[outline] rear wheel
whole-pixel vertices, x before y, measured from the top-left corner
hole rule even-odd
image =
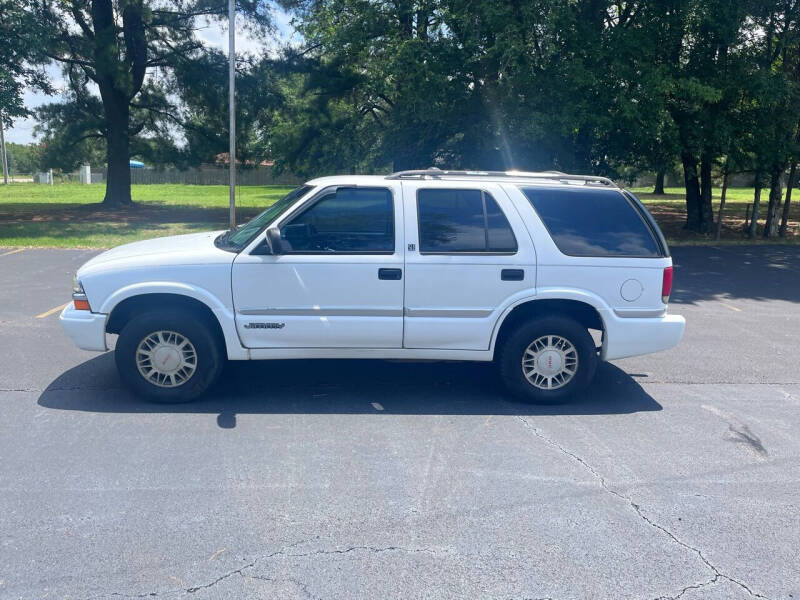
[[[218,377],[222,367],[222,351],[219,343],[208,325],[185,311],[164,310],[144,313],[133,317],[120,332],[115,351],[115,359],[121,378],[138,394],[158,402],[172,403],[185,402],[195,399],[208,389]]]
[[[540,404],[555,404],[563,402],[586,388],[593,378],[598,360],[595,344],[587,329],[572,319],[558,316],[545,316],[526,322],[507,338],[500,349],[499,364],[502,378],[508,389],[522,401]]]

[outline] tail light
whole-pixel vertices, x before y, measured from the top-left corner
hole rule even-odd
[[[673,266],[668,267],[664,268],[662,282],[662,303],[667,304],[671,293],[673,282]]]

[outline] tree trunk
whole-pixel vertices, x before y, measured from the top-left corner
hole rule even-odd
[[[753,210],[752,208],[751,220],[748,232],[748,237],[753,238],[757,235],[757,225],[761,196],[761,191],[763,183],[762,178],[762,172],[756,171],[754,186],[755,188],[754,193]]]
[[[792,189],[796,182],[796,173],[798,164],[797,162],[793,162],[790,169],[785,200],[783,208],[781,221],[779,229],[779,237],[786,237],[787,228],[790,210],[790,206],[792,191]]]
[[[106,193],[102,204],[108,205],[131,205],[130,142],[128,129],[129,121],[129,108],[127,102],[104,103],[108,127],[107,134],[107,174]]]
[[[682,153],[681,157],[684,173],[686,196],[686,223],[684,228],[694,231],[699,231],[700,227],[700,194],[699,183],[697,173],[697,160],[689,153]]]
[[[91,78],[97,82],[102,101],[106,127],[107,155],[107,177],[106,192],[103,203],[107,205],[132,205],[130,185],[130,102],[141,89],[146,74],[148,57],[147,35],[145,29],[145,8],[143,0],[128,0],[124,2],[113,2],[109,0],[91,0],[91,13],[94,35],[91,39],[93,46],[95,75]],[[120,25],[125,48],[120,46],[119,33]]]
[[[701,165],[700,182],[701,186],[700,195],[700,225],[699,229],[700,233],[709,233],[713,231],[712,185],[712,162],[709,156],[703,155],[701,159]]]
[[[664,186],[665,178],[665,174],[664,170],[659,170],[656,175],[656,179],[653,194],[661,195],[665,195]]]
[[[778,223],[778,213],[780,206],[782,194],[781,177],[783,169],[779,168],[773,168],[771,175],[769,200],[765,228],[763,234],[765,238],[777,237]]]
[[[402,39],[412,39],[413,35],[413,20],[414,16],[413,7],[413,3],[409,0],[401,0],[396,3],[398,21]]]
[[[727,161],[724,169],[720,203],[716,225],[714,239],[719,240],[720,238],[723,214],[726,202],[726,197],[728,185],[728,179],[729,175]]]
[[[416,35],[418,39],[426,41],[428,40],[429,10],[425,3],[420,3],[416,15]]]

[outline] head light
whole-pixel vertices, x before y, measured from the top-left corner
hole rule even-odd
[[[73,293],[72,295],[74,308],[77,310],[91,310],[88,300],[81,282],[76,278],[73,279]]]
[[[78,295],[85,295],[85,292],[82,283],[76,278],[78,277],[74,277],[73,280],[73,294]]]

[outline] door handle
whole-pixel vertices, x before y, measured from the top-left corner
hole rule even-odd
[[[520,281],[524,280],[524,269],[501,269],[501,280],[506,281]]]
[[[402,270],[399,268],[379,268],[378,273],[378,278],[382,280],[402,280]]]

